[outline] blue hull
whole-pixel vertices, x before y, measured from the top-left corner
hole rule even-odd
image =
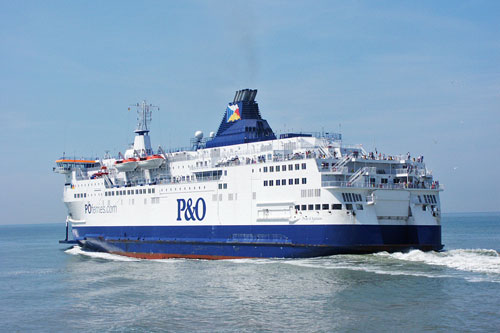
[[[186,258],[220,259],[231,258],[300,258],[343,254],[372,253],[382,251],[394,252],[415,249],[427,251],[433,250],[438,251],[442,249],[440,226],[405,226],[383,225],[319,225],[255,226],[149,226],[89,227],[77,226],[73,227],[74,238],[82,245],[90,249],[141,258],[156,259],[181,257]]]

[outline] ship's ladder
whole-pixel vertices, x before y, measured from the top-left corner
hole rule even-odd
[[[352,155],[347,155],[342,158],[342,159],[332,166],[332,169],[333,171],[338,170],[343,167],[347,165],[347,164],[351,159]]]
[[[364,176],[368,176],[376,172],[376,168],[374,167],[364,167],[359,169],[348,179],[348,183],[352,184],[353,183],[360,179],[360,177]]]
[[[318,146],[318,151],[320,155],[320,156],[324,156],[326,158],[332,157],[332,156],[329,150],[327,144],[326,146],[325,142],[321,142]]]

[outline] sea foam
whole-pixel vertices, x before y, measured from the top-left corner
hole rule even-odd
[[[116,261],[140,261],[140,259],[123,256],[108,253],[100,252],[85,251],[79,246],[75,246],[65,251],[67,253],[73,255],[81,255],[93,258],[109,260]]]
[[[489,249],[456,249],[452,250],[439,252],[425,252],[418,250],[413,250],[407,253],[394,253],[390,254],[385,252],[377,253],[376,256],[388,257],[399,260],[424,263],[429,265],[444,266],[458,270],[480,273],[500,274],[500,256],[497,251]]]

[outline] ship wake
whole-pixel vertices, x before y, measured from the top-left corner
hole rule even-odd
[[[65,253],[67,253],[71,255],[80,256],[84,256],[97,259],[101,259],[113,261],[140,261],[140,259],[133,258],[114,254],[101,252],[88,251],[83,249],[79,246],[77,245],[65,251]]]
[[[419,250],[414,250],[407,253],[394,253],[390,254],[385,252],[375,254],[375,256],[385,257],[405,261],[422,263],[437,266],[443,266],[458,270],[479,273],[496,274],[500,275],[500,255],[497,251],[490,249],[456,249],[442,252],[423,252]]]

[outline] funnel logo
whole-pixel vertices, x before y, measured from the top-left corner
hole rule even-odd
[[[226,110],[227,118],[227,122],[233,122],[237,120],[241,119],[239,104],[234,104],[232,105],[228,105],[227,109]]]

